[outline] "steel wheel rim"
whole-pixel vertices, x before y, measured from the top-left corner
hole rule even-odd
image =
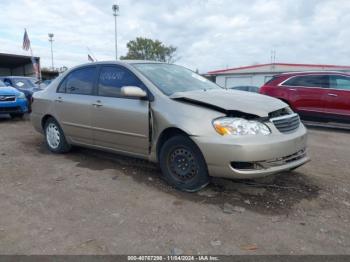
[[[51,123],[47,126],[46,131],[46,136],[47,142],[50,147],[54,149],[56,149],[59,147],[60,141],[60,132],[58,128],[54,123]]]
[[[178,179],[182,181],[186,181],[191,179],[197,175],[198,173],[198,166],[195,158],[192,152],[186,148],[182,147],[178,147],[171,151],[169,155],[168,162],[170,169],[171,173]]]

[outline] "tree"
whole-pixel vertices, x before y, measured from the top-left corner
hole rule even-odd
[[[177,48],[173,46],[167,46],[158,40],[154,40],[146,38],[138,37],[134,40],[132,40],[127,43],[128,52],[126,56],[119,57],[122,59],[147,60],[158,61],[163,62],[172,63],[176,61],[176,54]]]

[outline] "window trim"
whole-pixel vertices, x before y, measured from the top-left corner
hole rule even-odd
[[[133,72],[128,68],[123,65],[117,64],[100,64],[98,68],[98,70],[96,78],[96,82],[95,95],[99,97],[113,98],[122,99],[142,100],[154,101],[154,97],[153,95],[149,90],[145,83]],[[144,90],[147,94],[147,96],[143,98],[134,97],[124,96],[112,96],[100,95],[99,92],[99,84],[100,74],[103,68],[104,67],[108,67],[121,68],[127,71],[131,74],[138,80],[140,81],[140,83],[145,87],[143,88],[139,87]]]
[[[328,87],[314,86],[315,87],[309,86],[304,86],[294,85],[296,86],[289,85],[285,85],[285,81],[286,82],[294,78],[299,77],[316,76],[326,76],[330,77],[332,75],[326,74],[304,74],[300,75],[295,75],[290,77],[278,84],[278,86],[283,87],[295,87],[308,88],[321,89],[325,90],[332,89],[329,86],[329,79],[328,82]]]
[[[293,78],[300,76],[309,76],[308,74],[305,74],[301,75],[295,75],[288,78],[284,80],[276,86],[283,87],[296,87],[313,88],[320,89],[331,90],[335,90],[350,91],[350,90],[340,89],[332,88],[329,86],[328,88],[318,87],[314,87],[296,86],[284,85],[285,82]],[[331,74],[311,74],[314,75],[326,75],[330,77],[333,76],[341,76],[345,77],[350,78],[350,76],[345,74],[333,74],[329,73]]]
[[[73,69],[73,70],[68,72],[63,78],[58,85],[56,89],[56,93],[61,94],[79,95],[93,96],[96,95],[96,84],[97,74],[96,74],[99,70],[98,66],[94,65],[88,65],[77,68]],[[93,82],[92,90],[91,94],[81,94],[67,93],[66,86],[65,88],[65,92],[59,92],[59,90],[61,86],[68,77],[73,73],[79,70],[86,69],[88,68],[95,68],[95,74]]]

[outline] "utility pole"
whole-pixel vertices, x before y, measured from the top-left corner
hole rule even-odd
[[[51,61],[52,67],[51,65],[52,71],[54,71],[54,67],[53,54],[53,41],[54,41],[53,39],[54,35],[53,33],[49,33],[48,36],[49,36],[49,40],[51,44]]]
[[[118,59],[118,54],[117,37],[117,17],[119,14],[119,5],[115,4],[113,4],[112,7],[114,19],[115,25],[115,55],[117,61]]]

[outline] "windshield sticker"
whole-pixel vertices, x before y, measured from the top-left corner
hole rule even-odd
[[[121,72],[122,71],[118,72],[105,72],[100,75],[100,80],[108,81],[113,80],[122,80],[124,76],[125,72]]]

